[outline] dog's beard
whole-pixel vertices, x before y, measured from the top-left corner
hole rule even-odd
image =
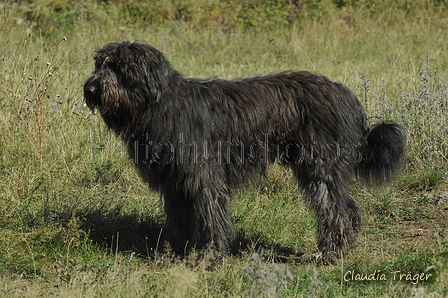
[[[108,102],[104,102],[103,98],[104,92],[105,91],[96,91],[96,93],[92,92],[91,93],[87,92],[85,92],[86,104],[94,113],[96,109],[102,116],[113,114],[111,113],[117,110],[118,110],[119,105],[116,103]],[[95,87],[90,87],[95,90],[100,90]],[[89,88],[89,87],[88,85],[87,88]]]

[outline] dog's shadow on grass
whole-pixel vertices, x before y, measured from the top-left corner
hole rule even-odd
[[[119,208],[111,210],[96,210],[84,212],[80,221],[80,228],[88,233],[90,239],[98,246],[113,253],[120,252],[125,252],[134,253],[138,256],[144,258],[152,258],[157,255],[170,254],[169,247],[165,240],[164,219],[162,215],[158,215],[142,217],[136,214],[122,214]],[[230,248],[230,255],[239,256],[248,253],[261,251],[273,258],[274,262],[286,262],[303,253],[298,252],[291,248],[287,247],[264,240],[262,235],[254,236],[247,236],[244,232],[239,231]]]
[[[147,257],[155,254],[164,245],[163,234],[163,217],[159,215],[149,216],[143,216],[139,214],[123,214],[120,207],[110,210],[95,210],[83,212],[80,228],[88,233],[89,237],[95,244],[104,249],[109,250],[114,253],[117,252],[131,252],[143,257]]]

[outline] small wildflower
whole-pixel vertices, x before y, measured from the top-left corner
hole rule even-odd
[[[53,102],[50,102],[50,106],[53,112],[56,112],[57,110],[57,104]]]
[[[246,273],[245,278],[251,285],[251,293],[247,296],[254,297],[258,296],[269,297],[282,297],[281,293],[282,291],[288,283],[295,279],[289,270],[287,265],[280,265],[275,263],[263,264],[263,258],[257,253],[253,253],[250,259],[250,263],[245,269]]]

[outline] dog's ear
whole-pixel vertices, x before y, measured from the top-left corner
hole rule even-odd
[[[146,76],[146,83],[147,87],[150,91],[153,96],[153,98],[156,102],[160,102],[162,96],[162,92],[165,88],[165,85],[167,80],[167,76],[164,72],[163,74],[164,68],[159,65],[153,65],[149,64],[147,65]]]
[[[143,45],[149,48],[145,50],[146,58],[146,64],[144,64],[146,67],[146,83],[147,87],[153,95],[153,99],[158,103],[161,99],[163,91],[168,87],[168,79],[170,75],[171,66],[169,62],[161,52],[147,45]]]
[[[161,99],[163,90],[167,89],[169,73],[172,68],[169,62],[161,52],[154,48],[146,44],[138,43],[124,43],[125,47],[120,50],[119,58],[116,61],[120,61],[120,68],[127,78],[137,78],[142,81],[138,83],[144,83],[146,89],[152,96],[151,101],[159,102]]]

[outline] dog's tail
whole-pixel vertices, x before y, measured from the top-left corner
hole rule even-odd
[[[383,122],[373,126],[368,135],[366,141],[361,147],[361,161],[358,163],[357,172],[358,177],[362,178],[366,181],[376,184],[380,184],[389,180],[403,167],[405,161],[406,147],[406,139],[404,135],[402,127],[394,123],[387,123]]]

